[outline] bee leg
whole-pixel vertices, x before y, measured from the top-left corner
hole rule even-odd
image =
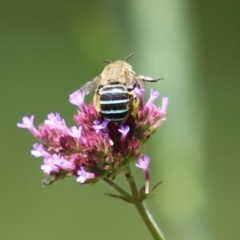
[[[97,113],[98,117],[98,119],[100,122],[101,124],[104,120],[104,117],[101,111],[100,100],[100,96],[99,92],[100,88],[101,88],[103,87],[99,85],[99,86],[95,91],[93,99],[93,105]]]
[[[141,75],[138,75],[138,77],[142,80],[140,81],[147,82],[157,82],[161,80],[163,80],[163,78],[155,79],[153,79],[153,78]]]
[[[139,109],[140,102],[139,99],[136,94],[132,93],[133,92],[128,92],[129,97],[130,101],[130,112],[133,117],[135,117]]]
[[[136,81],[135,83],[131,84],[132,85],[127,86],[127,89],[129,92],[135,89],[137,85]]]
[[[95,92],[93,99],[93,105],[98,115],[100,116],[101,114],[100,101],[99,96],[98,89],[96,89]]]

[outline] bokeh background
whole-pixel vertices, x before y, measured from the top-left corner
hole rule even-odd
[[[43,189],[40,181],[44,176],[40,169],[42,161],[30,155],[30,151],[35,140],[26,130],[18,129],[15,124],[25,115],[35,114],[35,125],[40,124],[49,112],[60,112],[69,126],[74,125],[73,116],[78,108],[68,102],[69,94],[100,73],[106,64],[101,61],[107,59],[114,60],[123,59],[132,52],[136,53],[129,61],[137,73],[154,77],[164,77],[164,81],[146,87],[153,87],[161,92],[161,96],[169,96],[169,105],[166,122],[144,148],[144,152],[151,155],[151,184],[163,180],[154,197],[146,202],[149,208],[168,240],[204,240],[239,239],[240,211],[240,173],[240,149],[239,145],[240,129],[239,105],[240,101],[240,1],[198,1],[156,1],[125,1],[90,1],[72,0],[64,1],[38,0],[6,1],[0,0],[0,107],[1,111],[0,126],[0,183],[0,239],[9,240],[33,239],[37,240],[94,239],[130,239],[152,239],[149,233],[133,207],[123,202],[102,195],[113,191],[102,183],[91,186],[81,186],[73,179],[66,179]],[[141,171],[136,170],[138,183],[142,184],[143,176]]]

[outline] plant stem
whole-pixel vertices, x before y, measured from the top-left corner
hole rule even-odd
[[[133,199],[133,203],[135,206],[142,219],[152,235],[155,240],[165,240],[163,234],[160,229],[155,222],[144,204],[142,203],[140,198],[139,195],[137,187],[133,174],[132,174],[130,166],[128,167],[128,171],[125,175],[130,187],[132,194]]]
[[[130,202],[132,202],[132,196],[122,188],[116,184],[116,183],[109,179],[105,177],[103,180],[103,181],[113,188],[118,192]]]

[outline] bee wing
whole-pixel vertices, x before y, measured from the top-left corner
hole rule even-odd
[[[84,92],[86,95],[90,93],[93,89],[95,89],[100,81],[101,77],[99,76],[96,77],[92,80],[83,85],[80,89],[80,91]]]

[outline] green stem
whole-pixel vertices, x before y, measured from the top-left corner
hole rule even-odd
[[[160,229],[155,222],[144,204],[142,203],[140,198],[139,195],[136,183],[130,167],[128,167],[128,171],[125,175],[130,187],[132,194],[133,199],[133,203],[135,206],[142,219],[152,235],[155,240],[165,240],[163,234]]]
[[[128,202],[132,202],[132,196],[122,188],[116,184],[116,183],[109,179],[105,177],[103,180],[103,181],[113,188],[118,192],[124,197],[128,200],[130,201]]]

